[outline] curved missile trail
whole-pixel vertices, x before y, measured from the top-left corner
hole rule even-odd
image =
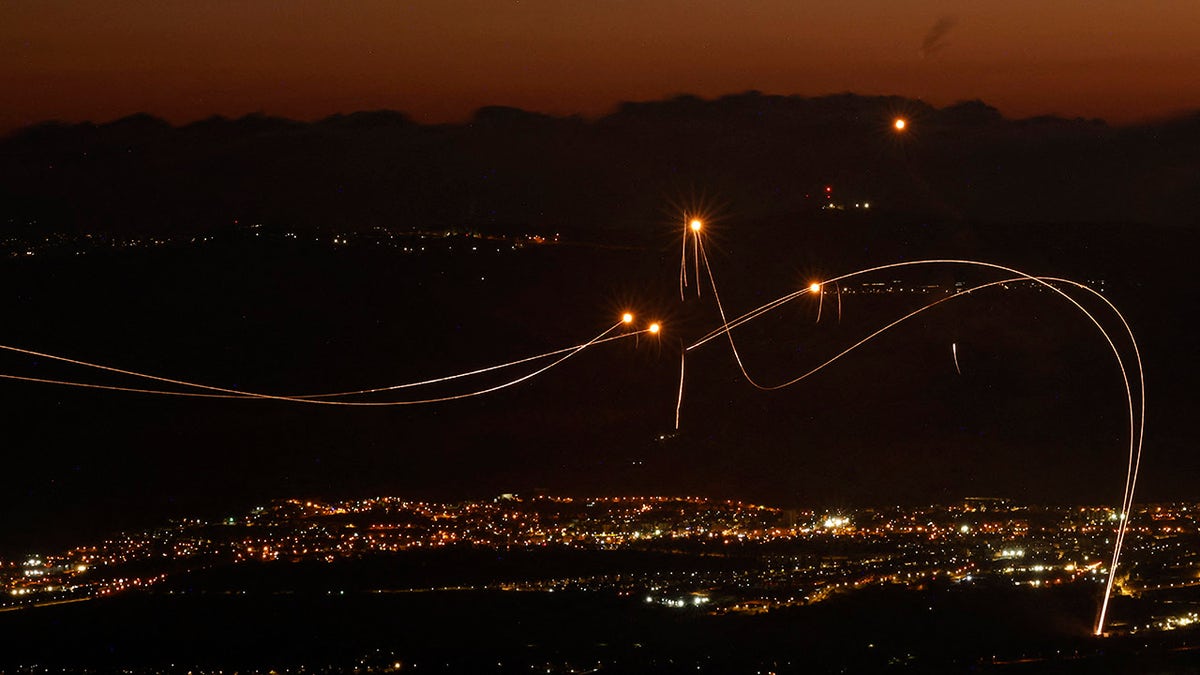
[[[710,280],[713,290],[713,294],[718,310],[723,325],[729,325],[717,289],[714,275],[707,259],[705,249],[701,246],[699,246],[700,253],[704,260],[704,265]],[[745,378],[755,386],[758,387],[744,367],[740,356],[733,341],[731,331],[725,330],[724,332],[729,338],[732,353],[736,363]]]
[[[811,292],[807,286],[799,290],[780,297],[725,324],[711,331],[686,348],[688,352],[718,337],[724,333],[755,319],[801,296]]]
[[[478,396],[507,388],[528,380],[558,365],[587,348],[601,343],[633,336],[648,330],[637,331],[618,336],[605,337],[626,323],[622,320],[586,343],[507,363],[445,377],[375,389],[302,396],[288,396],[246,392],[157,376],[0,344],[0,349],[129,376],[212,392],[208,393],[156,390],[1,374],[0,379],[4,379],[94,389],[183,397],[272,400],[307,404],[366,407],[413,405],[442,402]],[[363,394],[438,383],[508,367],[557,355],[564,355],[551,363],[521,377],[484,389],[460,394],[417,400],[362,402],[321,400],[325,398]]]
[[[213,398],[235,399],[271,397],[267,395],[219,388],[201,384],[185,382],[157,376],[25,349],[6,345],[0,345],[2,350],[140,378],[217,391],[230,391],[238,393],[203,394],[199,393],[137,389],[85,383],[1,374],[0,378],[53,384],[87,386],[93,388],[107,388],[119,391]],[[551,357],[584,347],[627,338],[646,331],[645,330],[618,336],[607,337],[582,344],[556,350],[505,363],[447,376],[414,382],[367,389],[329,393],[279,396],[286,399],[311,399],[348,397],[435,384],[489,372]]]
[[[685,223],[680,262],[680,296],[683,301],[688,283],[687,246],[689,233],[692,238],[697,298],[701,295],[700,263],[704,265],[720,317],[721,325],[681,351],[680,376],[675,415],[675,428],[679,430],[681,414],[687,352],[725,334],[738,369],[751,385],[762,390],[777,390],[797,384],[898,325],[941,304],[998,285],[1020,281],[1034,282],[1056,293],[1084,314],[1098,329],[1115,356],[1125,389],[1129,423],[1129,457],[1114,546],[1103,598],[1095,626],[1095,635],[1102,635],[1122,549],[1128,530],[1128,517],[1132,509],[1144,442],[1145,410],[1145,385],[1140,349],[1126,318],[1108,299],[1090,287],[1068,279],[1032,276],[1006,266],[973,260],[943,259],[908,261],[877,266],[845,274],[784,295],[732,320],[727,318],[700,233],[700,220]],[[755,380],[744,365],[732,331],[808,293],[818,293],[817,324],[822,316],[825,284],[834,284],[837,294],[839,324],[843,313],[839,281],[883,270],[920,265],[964,265],[1002,271],[1016,276],[997,281],[983,283],[925,305],[883,326],[805,373],[785,382],[767,386]],[[191,391],[161,390],[52,379],[0,373],[0,379],[102,390],[181,397],[270,400],[306,404],[363,407],[400,406],[445,402],[478,396],[508,388],[533,378],[557,366],[587,348],[606,342],[658,332],[658,325],[616,336],[609,335],[631,320],[629,316],[583,344],[457,374],[408,383],[353,391],[287,396],[242,391],[163,377],[0,344],[1,350],[195,390]],[[515,379],[482,389],[463,393],[416,400],[384,401],[358,401],[332,400],[443,383],[554,357],[559,358]],[[1125,356],[1096,316],[1057,285],[1076,288],[1097,297],[1120,320],[1132,351],[1137,372],[1137,414],[1135,419],[1135,397]],[[961,375],[956,343],[951,344],[956,371]]]
[[[1093,289],[1072,280],[1050,277],[1035,277],[1005,266],[978,261],[951,259],[908,261],[873,267],[836,277],[819,284],[835,283],[848,278],[882,270],[909,266],[939,264],[961,264],[1005,271],[1019,276],[1011,279],[983,284],[937,301],[915,311],[875,332],[819,366],[790,381],[775,386],[764,386],[755,381],[746,370],[732,336],[733,329],[778,307],[801,295],[800,291],[783,296],[731,321],[727,320],[717,290],[714,276],[701,245],[701,251],[722,322],[721,326],[686,349],[689,351],[724,333],[728,338],[735,361],[749,383],[759,389],[774,390],[790,386],[812,375],[868,341],[913,316],[949,300],[983,288],[1016,281],[1030,281],[1041,285],[1058,294],[1084,314],[1101,333],[1116,358],[1125,389],[1128,408],[1130,445],[1129,458],[1121,512],[1105,591],[1094,633],[1102,635],[1121,551],[1128,528],[1128,515],[1132,507],[1144,441],[1145,407],[1145,382],[1140,352],[1135,338],[1123,314],[1107,299]],[[1125,360],[1109,333],[1094,315],[1053,283],[1070,285],[1100,298],[1121,322],[1134,354],[1138,378],[1138,418],[1135,424],[1134,397]]]
[[[333,398],[347,397],[423,386],[445,382],[481,374],[543,359],[562,354],[586,347],[635,336],[648,331],[642,330],[615,336],[603,337],[589,342],[536,355],[517,360],[452,375],[415,382],[361,390],[319,394],[298,395],[292,398],[310,399]]]

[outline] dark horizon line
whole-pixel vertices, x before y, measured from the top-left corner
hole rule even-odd
[[[1144,127],[1189,119],[1200,115],[1200,107],[1114,124],[1098,117],[1068,116],[1056,113],[1050,113],[1021,117],[1009,117],[979,98],[962,99],[940,107],[916,98],[895,94],[860,94],[850,91],[817,95],[791,94],[769,94],[753,89],[707,97],[689,93],[678,93],[655,99],[628,100],[618,101],[608,111],[593,115],[582,113],[556,114],[501,104],[491,104],[478,107],[465,118],[457,121],[419,122],[405,111],[391,108],[378,108],[333,113],[309,119],[300,119],[267,113],[263,110],[252,111],[236,116],[228,116],[218,113],[185,121],[176,122],[148,111],[137,111],[99,122],[90,119],[73,121],[60,118],[52,118],[0,129],[0,140],[15,137],[32,130],[48,127],[84,127],[105,128],[136,120],[143,120],[161,124],[176,130],[206,123],[239,121],[259,119],[299,125],[314,125],[341,121],[358,116],[375,115],[392,115],[410,126],[428,128],[469,126],[490,112],[504,112],[551,121],[571,121],[592,124],[617,116],[634,107],[687,102],[710,105],[749,99],[820,102],[841,99],[903,103],[925,111],[940,112],[971,107],[986,109],[1005,122],[1061,121],[1086,122],[1116,129]],[[897,109],[897,115],[904,115],[909,110]]]

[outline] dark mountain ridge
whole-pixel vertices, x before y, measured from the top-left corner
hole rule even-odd
[[[101,124],[48,122],[19,130],[0,140],[0,212],[6,232],[78,231],[107,233],[202,231],[237,221],[351,229],[473,227],[510,223],[576,235],[638,229],[671,203],[693,196],[729,205],[748,218],[820,209],[828,184],[837,202],[862,200],[888,212],[953,221],[996,222],[1126,222],[1174,225],[1200,223],[1200,114],[1130,127],[1112,127],[1099,120],[1044,117],[1010,120],[980,100],[940,108],[902,97],[845,94],[812,98],[748,92],[710,100],[684,95],[657,101],[624,103],[601,118],[558,117],[498,106],[482,108],[464,125],[422,125],[394,111],[355,112],[306,123],[258,114],[232,119],[215,117],[176,127],[144,113]],[[909,120],[908,130],[898,134],[890,126],[898,115]]]

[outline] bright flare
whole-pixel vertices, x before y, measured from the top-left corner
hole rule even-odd
[[[656,334],[660,332],[661,328],[660,324],[656,322],[649,325],[647,330],[652,334]]]
[[[626,324],[632,323],[634,316],[630,313],[627,312],[622,315],[622,322]]]
[[[893,126],[896,131],[904,131],[907,125],[906,120],[902,118],[898,118],[894,120]]]
[[[812,282],[809,287],[809,291],[812,293],[818,293],[821,289],[821,285],[816,282]]]
[[[699,232],[702,227],[702,222],[698,219],[694,219],[689,223],[690,227],[693,232]]]

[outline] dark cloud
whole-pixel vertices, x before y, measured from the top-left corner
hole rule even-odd
[[[957,23],[957,19],[952,16],[943,16],[937,20],[924,37],[921,44],[920,53],[923,58],[928,58],[934,56],[943,50],[948,44],[945,39],[949,32],[954,28]]]

